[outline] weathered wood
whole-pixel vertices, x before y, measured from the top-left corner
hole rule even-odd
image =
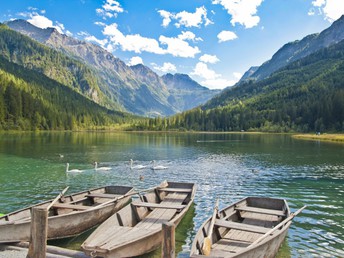
[[[87,197],[96,198],[115,198],[120,196],[118,195],[113,194],[97,193],[90,193],[92,194],[88,194]]]
[[[180,210],[184,208],[185,208],[186,205],[170,205],[162,203],[158,204],[156,203],[138,202],[133,202],[132,205],[140,207],[156,208],[163,209],[175,209]]]
[[[283,221],[277,225],[273,228],[271,229],[258,239],[257,240],[253,242],[251,246],[258,244],[261,241],[269,235],[271,234],[290,221],[301,212],[303,212],[301,211],[307,207],[306,205],[304,206],[293,214],[291,215]]]
[[[288,205],[286,201],[282,199],[267,198],[261,197],[248,197],[227,207],[220,211],[220,218],[215,221],[214,229],[218,229],[217,234],[212,235],[213,244],[211,247],[210,257],[235,257],[240,258],[253,257],[258,258],[271,257],[275,257],[281,244],[287,233],[290,223],[286,222],[285,226],[271,234],[267,236],[268,232],[271,232],[271,228],[275,226],[280,222],[286,220],[290,213]],[[211,218],[208,218],[202,225],[195,237],[191,247],[190,257],[204,257],[202,247],[204,245],[207,231],[211,223]],[[237,209],[238,214],[242,209],[241,217],[237,216],[232,211]],[[256,239],[263,239],[257,244]],[[264,239],[260,238],[265,234],[266,236]],[[222,219],[226,216],[226,220]],[[251,245],[256,242],[256,245]]]
[[[31,235],[29,249],[27,256],[27,258],[46,258],[47,234],[48,215],[48,211],[46,208],[38,207],[34,207],[32,210],[31,233]]]
[[[67,196],[63,196],[63,203],[53,203],[56,199],[44,202],[7,214],[6,216],[0,217],[0,243],[11,243],[25,241],[30,241],[31,214],[30,210],[34,207],[48,208],[52,204],[62,208],[57,208],[49,209],[48,214],[48,239],[54,239],[75,236],[101,223],[125,205],[130,200],[130,196],[109,204],[100,206],[98,203],[95,203],[89,198],[85,196],[93,193],[103,193],[120,195],[122,196],[125,190],[129,193],[133,192],[133,187],[115,186],[105,186],[76,193]],[[71,205],[68,207],[64,205]]]
[[[54,208],[70,209],[77,210],[87,210],[91,208],[93,206],[86,206],[73,204],[57,203],[52,206]]]
[[[228,228],[231,229],[237,229],[239,230],[251,232],[264,234],[270,230],[271,229],[263,227],[250,225],[247,224],[234,222],[230,221],[220,220],[216,220],[215,222],[215,226]]]
[[[185,193],[189,193],[193,190],[192,189],[186,188],[182,188],[178,189],[174,188],[161,188],[163,189],[158,189],[159,191],[170,192],[176,192]]]
[[[188,185],[192,191],[190,192],[167,192],[162,194],[157,191],[150,192],[144,195],[142,199],[145,202],[133,202],[118,212],[123,223],[118,220],[118,216],[114,215],[96,229],[81,246],[85,253],[89,255],[93,255],[103,257],[129,257],[138,256],[151,251],[162,246],[162,224],[166,222],[172,222],[176,227],[191,205],[194,198],[195,190],[195,185],[191,184],[168,182],[169,188],[175,187],[176,190],[186,188]],[[161,201],[157,196],[159,193],[161,197]],[[184,209],[178,210],[180,208]]]
[[[285,215],[284,211],[278,210],[266,209],[253,207],[245,206],[235,207],[236,210],[249,212],[265,214],[270,215],[283,216]]]
[[[162,232],[163,236],[162,247],[162,253],[161,257],[164,258],[174,258],[175,256],[175,226],[173,223],[169,222],[166,222],[162,224]]]

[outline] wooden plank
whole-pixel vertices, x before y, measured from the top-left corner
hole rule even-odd
[[[157,190],[160,190],[158,191],[171,192],[186,193],[191,193],[192,191],[192,189],[186,188],[162,188]]]
[[[175,258],[175,226],[173,223],[169,222],[166,222],[162,224],[162,233],[163,237],[162,246],[162,252],[161,257],[164,258]]]
[[[85,196],[88,196],[86,197],[97,198],[115,198],[121,195],[112,194],[100,193],[92,193]]]
[[[220,220],[218,218],[215,222],[215,225],[219,227],[223,227],[227,228],[234,229],[251,232],[264,234],[269,231],[269,228],[267,228],[256,226],[240,223],[230,221]]]
[[[286,215],[284,211],[278,210],[266,209],[253,207],[247,206],[243,206],[241,207],[237,207],[235,208],[236,210],[250,212],[263,214],[272,215],[280,216],[284,216]]]
[[[59,203],[57,203],[52,206],[53,208],[57,208],[69,209],[78,210],[86,210],[92,207],[92,206],[75,205],[71,204]]]
[[[38,207],[34,207],[32,210],[32,215],[31,232],[29,250],[27,256],[27,258],[45,258],[46,256],[47,239],[48,217],[48,211],[46,208]]]
[[[156,208],[161,209],[175,209],[180,210],[186,207],[186,205],[173,205],[162,203],[156,203],[138,202],[133,202],[132,205],[140,207]]]

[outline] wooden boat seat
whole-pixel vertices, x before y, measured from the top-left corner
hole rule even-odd
[[[119,196],[119,195],[112,194],[100,193],[92,193],[85,196],[88,196],[86,197],[97,198],[115,198]]]
[[[180,210],[187,206],[185,205],[175,205],[160,203],[161,204],[157,203],[139,202],[133,202],[132,205],[140,207],[156,208],[165,209],[175,209]]]
[[[215,222],[215,226],[220,227],[224,227],[226,228],[240,230],[250,232],[263,234],[267,233],[270,229],[271,228],[268,228],[257,226],[241,223],[236,222],[228,221],[217,219]]]
[[[243,206],[241,207],[239,206],[234,209],[241,211],[257,213],[269,215],[281,216],[285,216],[285,212],[280,210],[265,209],[261,208],[251,207],[247,206]]]
[[[175,215],[178,212],[174,209],[154,209],[151,213],[140,222],[138,223],[136,227],[139,228],[144,228],[148,229],[149,228],[152,230],[161,228],[161,224],[162,222],[171,220]],[[159,205],[174,206],[181,205],[188,195],[189,194],[183,193],[169,193],[165,198]]]
[[[158,191],[171,192],[186,193],[191,193],[192,191],[192,189],[176,188],[162,188],[157,190],[160,190]]]
[[[77,210],[86,210],[92,207],[92,206],[77,205],[64,203],[57,203],[52,206],[54,208],[70,209]]]

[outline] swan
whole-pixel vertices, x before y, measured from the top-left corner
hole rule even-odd
[[[148,167],[144,165],[137,165],[133,166],[133,161],[134,160],[130,159],[130,169],[143,169]]]
[[[94,162],[95,168],[95,170],[103,171],[107,171],[113,169],[110,167],[99,167],[98,169],[98,163],[96,162]]]
[[[83,170],[75,169],[69,170],[69,163],[66,163],[66,171],[67,173],[71,172],[74,173],[78,173],[83,172]]]
[[[155,165],[155,160],[153,160],[153,166],[150,168],[153,170],[161,170],[168,169],[168,167],[160,165],[155,166],[157,165]]]

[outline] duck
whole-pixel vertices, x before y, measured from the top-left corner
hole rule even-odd
[[[69,173],[78,173],[83,172],[83,170],[75,169],[69,170],[69,163],[66,163],[66,172]]]
[[[107,171],[113,169],[110,167],[98,167],[98,162],[94,162],[95,170],[100,171]]]
[[[155,165],[156,161],[155,163],[155,160],[153,160],[153,166],[150,168],[153,170],[163,170],[168,169],[168,167],[160,165]]]
[[[130,159],[130,169],[144,169],[148,167],[144,165],[137,165],[133,166],[133,161],[134,160]]]

